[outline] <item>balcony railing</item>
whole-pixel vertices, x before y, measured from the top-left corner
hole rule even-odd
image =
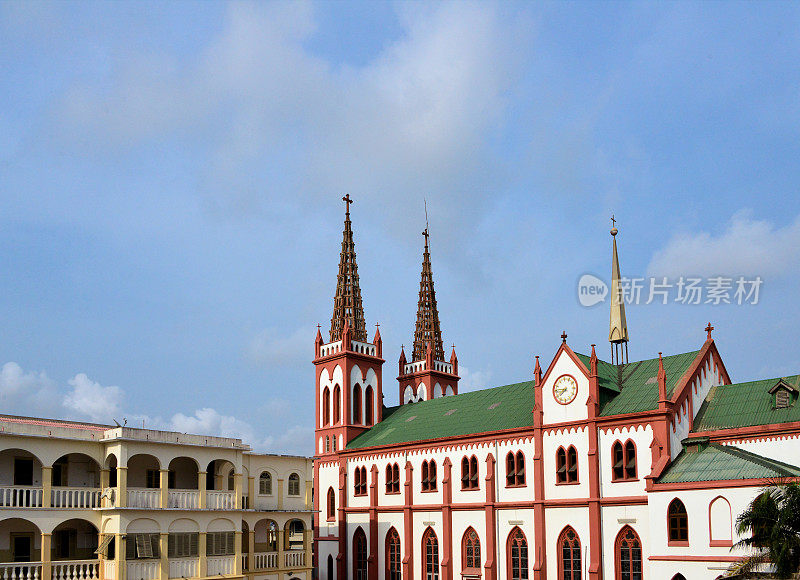
[[[169,558],[169,578],[190,578],[198,576],[198,557],[190,557],[186,558]]]
[[[0,564],[0,580],[41,580],[42,562],[28,562],[26,563],[4,563]]]
[[[90,509],[100,507],[100,502],[101,490],[98,488],[82,487],[54,487],[51,492],[51,506],[55,508],[85,508]]]
[[[235,555],[228,555],[224,556],[207,556],[207,576],[229,575],[234,573],[235,563]]]
[[[116,562],[113,560],[105,560],[103,568],[103,580],[116,580]]]
[[[284,554],[284,568],[292,568],[303,567],[305,564],[305,551],[298,551],[289,551]]]
[[[99,560],[73,560],[71,561],[61,561],[52,563],[52,580],[95,580],[99,579]]]
[[[159,576],[159,559],[153,559],[151,560],[132,560],[126,562],[126,580],[156,580]]]
[[[160,489],[144,488],[128,488],[128,507],[151,509],[155,509],[160,507]],[[137,578],[131,578],[131,580],[140,580]]]
[[[200,503],[200,491],[196,490],[184,490],[172,489],[168,491],[168,508],[189,509],[199,509]]]
[[[0,489],[0,507],[42,507],[42,487],[25,486],[2,486]]]
[[[236,509],[235,495],[235,491],[216,491],[208,490],[206,493],[206,505],[207,509],[222,510],[231,510]]]
[[[277,568],[278,560],[278,552],[255,552],[253,555],[254,564],[252,569],[256,570],[271,569]]]

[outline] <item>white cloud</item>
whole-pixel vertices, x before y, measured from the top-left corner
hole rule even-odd
[[[57,408],[56,383],[50,379],[44,371],[38,372],[26,372],[17,362],[6,362],[0,371],[0,402],[6,412],[27,415],[33,415],[54,412]]]
[[[68,381],[72,390],[63,397],[63,405],[67,410],[96,422],[111,423],[112,419],[121,415],[121,411],[124,394],[121,388],[117,386],[104,386],[88,378],[86,374],[80,373]]]
[[[800,216],[784,227],[778,227],[769,221],[753,219],[750,211],[742,211],[733,215],[725,231],[717,233],[704,232],[676,234],[663,249],[655,253],[647,269],[650,276],[677,278],[681,276],[737,276],[778,276],[797,270],[800,265],[800,253],[796,252],[800,245]]]
[[[488,383],[491,381],[492,375],[491,371],[481,370],[472,371],[463,365],[459,365],[459,371],[460,379],[458,388],[460,393],[486,388],[492,386]]]
[[[273,366],[280,365],[292,365],[304,362],[312,356],[313,343],[317,328],[305,327],[297,329],[289,335],[275,328],[271,328],[263,330],[253,337],[246,349],[246,355],[254,363]]]

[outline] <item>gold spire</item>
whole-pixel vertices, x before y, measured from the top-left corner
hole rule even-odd
[[[613,241],[612,266],[610,323],[609,340],[612,345],[612,363],[620,364],[627,361],[627,343],[629,339],[626,320],[624,299],[620,286],[620,271],[616,238],[618,231],[615,225],[615,220],[612,214],[612,227],[610,231]]]
[[[347,320],[351,339],[362,342],[367,342],[367,336],[358,275],[355,250],[349,210],[350,205],[353,201],[348,194],[342,198],[346,205],[346,213],[344,225],[343,237],[333,314],[331,321],[330,338],[331,342],[341,340],[343,329]]]
[[[412,361],[424,360],[429,346],[433,352],[434,360],[444,361],[443,343],[441,333],[432,272],[428,242],[429,233],[427,227],[422,234],[425,239],[419,297],[417,319],[413,346]]]

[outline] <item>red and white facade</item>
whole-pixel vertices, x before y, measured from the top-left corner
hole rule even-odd
[[[737,540],[734,521],[766,484],[763,480],[738,479],[679,483],[658,483],[658,479],[693,438],[737,447],[774,460],[796,464],[800,455],[800,423],[785,423],[742,429],[693,432],[693,422],[711,387],[731,382],[711,334],[668,396],[663,365],[652,379],[658,387],[657,409],[609,416],[600,416],[602,394],[593,345],[589,359],[577,356],[564,339],[543,371],[537,357],[532,398],[517,402],[530,408],[530,426],[350,449],[347,443],[382,420],[382,357],[379,332],[371,343],[354,343],[344,331],[342,341],[324,344],[318,334],[315,363],[317,403],[314,475],[315,563],[319,580],[450,580],[480,578],[487,580],[556,579],[717,579],[741,553],[730,549]],[[402,355],[398,387],[400,404],[425,405],[434,393],[416,394],[419,383]],[[564,404],[559,381],[566,376],[577,392]],[[368,390],[372,399],[360,402],[360,414],[353,414],[354,401]],[[447,374],[457,375],[457,362],[452,355],[453,368],[441,367]],[[412,399],[404,398],[407,385],[415,385]],[[365,408],[372,406],[372,421],[365,419]],[[341,400],[327,399],[340,392]],[[448,396],[441,388],[435,396]]]

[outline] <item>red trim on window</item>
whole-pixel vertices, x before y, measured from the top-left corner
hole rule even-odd
[[[581,545],[580,539],[577,533],[571,526],[566,526],[559,535],[556,545],[557,546],[556,555],[558,570],[558,580],[580,580],[583,567]],[[565,555],[566,549],[569,549],[569,570],[565,571]],[[569,573],[569,576],[564,575]]]

